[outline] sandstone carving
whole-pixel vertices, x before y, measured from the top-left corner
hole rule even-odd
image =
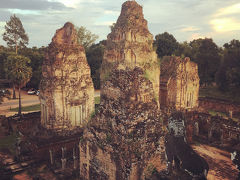
[[[161,64],[160,90],[161,98],[160,96],[161,102],[161,108],[167,108],[172,107],[178,110],[189,109],[193,109],[198,107],[199,82],[198,69],[197,63],[191,62],[189,58],[185,58],[183,59],[179,57],[164,57],[163,61]]]
[[[77,43],[76,32],[72,23],[66,23],[63,28],[57,30],[48,49],[42,68],[42,78],[40,86],[41,117],[41,124],[48,129],[59,131],[62,130],[71,130],[75,127],[78,127],[86,124],[91,115],[94,111],[94,92],[93,83],[90,74],[90,69],[86,59],[85,51],[83,47]]]
[[[121,13],[116,23],[112,28],[112,32],[108,35],[107,40],[107,44],[103,60],[101,74],[101,84],[103,84],[108,77],[111,76],[111,72],[114,66],[118,66],[120,63],[122,68],[126,67],[134,69],[136,66],[143,68],[144,72],[144,76],[150,80],[153,84],[154,95],[159,107],[159,90],[160,70],[156,52],[153,49],[153,36],[149,31],[147,26],[147,22],[144,18],[142,8],[137,2],[133,1],[126,1],[122,6]]]

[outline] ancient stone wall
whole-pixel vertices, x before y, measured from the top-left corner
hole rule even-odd
[[[240,141],[240,124],[231,119],[226,119],[222,117],[218,116],[213,116],[207,113],[203,113],[195,111],[191,111],[193,112],[188,112],[184,115],[186,115],[187,133],[189,137],[187,138],[191,139],[193,136],[205,138],[209,140],[210,141],[218,141],[223,143],[225,142],[229,142],[234,139],[235,140]]]
[[[59,131],[64,130],[70,130],[78,126],[78,127],[86,124],[91,115],[94,111],[94,92],[93,83],[90,74],[90,69],[87,63],[85,52],[83,47],[77,43],[76,31],[73,24],[67,22],[62,29],[57,30],[48,48],[42,68],[42,79],[40,85],[40,96],[39,96],[41,104],[41,124],[48,129]]]
[[[160,90],[161,98],[161,103],[162,108],[166,108],[173,107],[179,110],[182,109],[193,109],[198,107],[199,80],[198,73],[198,69],[197,64],[191,62],[189,58],[182,59],[179,57],[164,57],[163,61],[161,64]]]
[[[134,1],[126,1],[122,6],[121,13],[116,23],[112,29],[112,32],[108,35],[107,40],[107,44],[103,60],[101,72],[101,83],[102,85],[111,74],[112,69],[120,64],[121,64],[123,68],[126,67],[134,69],[136,66],[141,67],[144,71],[146,79],[147,78],[153,83],[154,95],[157,100],[159,99],[159,86],[160,70],[156,52],[153,49],[153,36],[149,31],[147,26],[147,22],[144,18],[141,6]],[[158,104],[159,107],[159,101]]]
[[[229,102],[221,100],[210,98],[199,98],[199,108],[206,111],[211,110],[213,110],[219,112],[224,112],[228,114],[231,116],[230,112],[232,112],[232,115],[240,117],[240,104]]]

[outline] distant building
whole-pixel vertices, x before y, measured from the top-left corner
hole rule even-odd
[[[171,107],[178,110],[189,109],[193,109],[198,107],[199,82],[198,67],[196,63],[190,61],[190,58],[186,58],[182,59],[183,58],[172,56],[173,57],[168,56],[163,58],[161,65],[160,88],[160,103],[162,109]]]

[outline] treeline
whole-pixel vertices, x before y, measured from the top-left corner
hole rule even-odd
[[[33,88],[38,89],[41,78],[42,70],[42,65],[47,47],[43,47],[39,48],[35,47],[29,48],[26,47],[19,50],[18,54],[27,57],[31,60],[29,64],[29,65],[32,69],[32,75],[30,80],[26,85],[27,88]],[[87,59],[91,69],[91,75],[94,83],[94,87],[97,89],[101,88],[100,87],[100,68],[102,61],[104,50],[104,45],[105,41],[101,41],[100,43],[94,44],[90,46],[90,47],[86,49],[86,53]],[[0,79],[6,79],[7,77],[7,71],[5,65],[5,63],[8,57],[14,53],[14,49],[9,48],[2,46],[0,46]]]
[[[198,65],[199,74],[201,86],[217,85],[218,88],[223,91],[227,91],[232,88],[240,88],[240,40],[233,40],[226,44],[222,47],[218,47],[214,41],[209,38],[201,39],[197,39],[190,42],[185,42],[181,43],[176,40],[174,36],[166,32],[165,33],[159,34],[155,36],[154,46],[160,60],[165,56],[171,56],[173,55],[183,57],[190,57],[192,61],[196,62]],[[41,79],[42,69],[42,65],[47,47],[36,48],[38,47],[27,48],[28,41],[28,37],[23,27],[20,19],[13,14],[8,22],[6,22],[5,29],[3,36],[3,40],[7,43],[8,47],[0,46],[0,79],[7,79],[11,82],[13,86],[19,82],[19,76],[22,81],[21,87],[25,86],[29,88],[38,88]],[[94,45],[94,43],[98,37],[97,35],[93,34],[84,27],[77,28],[76,26],[78,42],[84,46],[86,52],[87,60],[91,69],[91,74],[94,84],[95,89],[100,89],[100,69],[106,44],[106,40],[100,42]],[[24,73],[19,71],[17,74],[15,70],[20,68],[31,68],[31,72],[29,71],[28,78],[24,78]],[[17,59],[24,59],[25,67],[19,64]]]
[[[233,40],[226,44],[222,47],[218,47],[214,41],[208,38],[202,39],[197,39],[190,42],[185,42],[181,43],[176,40],[173,35],[166,32],[156,36],[156,40],[154,42],[154,46],[158,55],[160,59],[164,56],[170,56],[174,55],[182,57],[190,57],[192,61],[196,62],[198,64],[198,68],[201,86],[217,85],[218,88],[223,91],[226,91],[233,87],[240,88],[240,40]],[[24,48],[19,51],[19,54],[29,58],[31,61],[29,65],[32,69],[32,77],[25,87],[32,87],[37,89],[41,78],[41,68],[45,53],[46,47],[37,48],[36,46],[32,48]],[[86,48],[86,52],[87,60],[90,66],[91,70],[91,75],[96,89],[100,89],[100,69],[103,57],[106,42],[105,40]],[[4,61],[12,52],[11,48],[0,46],[0,79],[5,79],[6,75],[4,69]]]
[[[198,68],[201,86],[217,85],[218,88],[222,91],[227,91],[233,88],[240,88],[240,41],[234,39],[228,43],[224,43],[223,47],[218,47],[214,41],[210,38],[201,39],[197,39],[189,42],[178,43],[174,36],[166,32],[161,34],[156,35],[154,43],[158,56],[160,59],[164,56],[169,56],[174,55],[182,57],[190,57],[192,61],[196,62],[198,64]]]
[[[29,65],[32,69],[32,75],[30,80],[26,85],[26,87],[30,88],[30,87],[38,89],[38,86],[40,82],[42,70],[42,64],[44,57],[44,53],[46,49],[45,47],[37,48],[38,47],[28,48],[24,47],[26,48],[22,48],[18,53],[18,55],[23,55],[21,56],[27,57],[31,60],[29,64]],[[14,53],[14,50],[10,48],[5,48],[7,47],[0,46],[0,79],[5,79],[7,78],[7,74],[6,63],[8,57]]]

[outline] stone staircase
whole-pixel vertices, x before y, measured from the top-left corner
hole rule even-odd
[[[3,175],[12,175],[20,173],[27,169],[32,167],[32,166],[36,161],[32,159],[23,161],[21,162],[19,162],[10,157],[3,160],[3,168],[4,170]]]

